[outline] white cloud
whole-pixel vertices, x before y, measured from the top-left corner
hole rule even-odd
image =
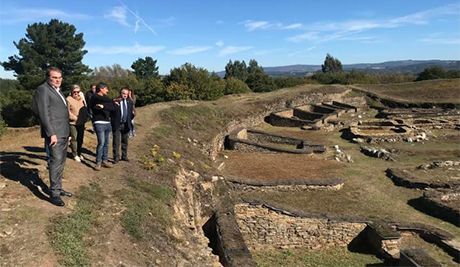
[[[224,46],[224,42],[221,40],[218,41],[214,44],[219,47],[223,47]]]
[[[247,31],[266,30],[270,29],[277,30],[290,30],[302,28],[304,26],[300,23],[295,23],[287,25],[285,25],[282,23],[277,22],[259,21],[248,20],[244,22],[242,22],[242,23],[247,30]]]
[[[243,52],[249,50],[253,48],[252,46],[225,46],[227,47],[223,47],[219,53],[219,56],[223,56],[227,55],[232,54]]]
[[[139,28],[139,23],[143,25],[145,27],[151,32],[155,35],[157,35],[156,31],[139,15],[135,12],[128,8],[129,7],[123,4],[123,8],[133,15],[136,19],[136,26],[135,31],[136,33]]]
[[[129,26],[129,24],[127,21],[127,10],[122,6],[114,6],[106,15],[105,13],[104,18],[109,19],[115,21],[120,24],[124,26]]]
[[[165,49],[165,47],[163,46],[145,46],[137,44],[130,46],[91,46],[87,47],[88,52],[94,54],[112,55],[117,54],[140,55],[150,54],[154,54]]]
[[[311,41],[319,39],[319,32],[306,32],[306,33],[295,35],[288,38],[287,39],[288,41],[295,42],[300,42],[304,40],[309,40]]]
[[[309,25],[296,27],[296,29],[308,29],[306,33],[297,34],[287,38],[288,41],[295,42],[307,41],[322,42],[339,39],[346,40],[345,37],[359,33],[375,29],[385,29],[401,27],[412,24],[413,25],[418,25],[430,23],[430,19],[441,17],[442,18],[449,15],[458,15],[460,12],[460,4],[451,4],[398,17],[378,20],[372,20],[368,19],[364,20],[349,20],[338,22],[330,22],[316,23]],[[366,40],[372,42],[374,40]]]
[[[209,50],[213,48],[209,46],[188,46],[181,48],[170,51],[168,53],[175,55],[188,55],[203,52],[204,52]]]
[[[425,24],[429,23],[430,18],[438,17],[442,17],[446,15],[453,15],[458,17],[458,14],[460,14],[460,3],[454,3],[450,4],[431,9],[426,10],[403,16],[388,20],[389,22],[397,25],[406,24]]]
[[[293,23],[295,24],[286,25],[288,26],[283,26],[283,29],[297,29],[302,28],[303,25],[300,23]]]
[[[0,19],[0,24],[12,24],[22,22],[35,22],[54,18],[61,19],[88,19],[91,17],[85,14],[77,13],[70,13],[59,9],[37,8],[19,8],[14,9],[3,9],[0,13],[1,21]]]
[[[249,20],[245,22],[244,21],[244,26],[248,31],[252,31],[262,29],[266,29],[272,26],[266,21],[255,21]]]
[[[436,44],[455,45],[460,45],[460,37],[452,38],[447,38],[437,37],[439,38],[433,37],[429,37],[431,38],[424,38],[419,40],[422,42]]]
[[[157,35],[156,31],[139,15],[135,12],[130,9],[129,8],[129,7],[122,3],[122,5],[113,7],[108,13],[104,15],[104,18],[112,20],[124,26],[132,27],[131,26],[131,24],[127,21],[129,20],[128,13],[129,13],[133,16],[135,20],[133,28],[133,30],[136,34],[141,28],[141,25],[151,32],[155,35]]]

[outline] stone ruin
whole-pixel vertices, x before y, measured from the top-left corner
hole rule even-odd
[[[435,217],[440,218],[457,226],[460,227],[460,190],[444,189],[440,189],[436,190],[429,190],[425,191],[423,195],[419,200],[420,207],[423,207],[423,211]]]
[[[312,250],[334,247],[345,247],[349,248],[358,242],[372,249],[376,255],[385,259],[386,263],[413,266],[441,266],[422,249],[407,248],[402,246],[406,238],[416,235],[428,242],[433,243],[453,257],[458,263],[460,252],[458,244],[452,241],[454,237],[423,225],[411,225],[392,222],[376,223],[366,219],[346,218],[331,218],[324,215],[301,214],[269,206],[265,204],[244,202],[236,205],[230,210],[220,213],[220,224],[233,224],[232,228],[217,227],[218,236],[238,236],[239,244],[231,243],[226,245],[221,241],[222,250],[228,254],[233,254],[233,259],[242,261],[249,266],[255,265],[250,259],[250,251],[269,248],[293,248],[300,247]],[[450,128],[459,126],[458,111],[414,109],[392,109],[379,112],[379,116],[387,119],[360,121],[350,126],[350,131],[354,137],[370,142],[422,141],[428,138],[422,128]],[[241,128],[229,134],[226,139],[224,147],[247,152],[264,151],[291,153],[322,153],[326,148],[322,145],[310,144],[305,140],[281,136],[257,130]],[[356,107],[334,101],[329,103],[314,104],[306,105],[271,113],[265,120],[274,126],[312,128],[318,129],[346,112],[358,112]],[[344,185],[340,178],[312,182],[299,179],[285,179],[284,183],[274,182],[249,181],[245,177],[224,177],[236,190],[274,190],[281,191],[290,190],[326,189],[338,190]],[[431,206],[434,211],[446,215],[445,220],[459,223],[460,192],[442,189],[440,190],[427,190],[421,199],[427,207]],[[391,171],[386,172],[396,183],[409,184],[416,188],[428,188],[433,185],[407,179],[401,179]],[[361,146],[361,152],[389,160],[395,160],[389,151]],[[434,168],[434,164],[422,167],[426,169]],[[219,226],[219,218],[215,223]],[[232,233],[226,233],[230,228]],[[445,184],[438,186],[444,188]]]
[[[380,158],[389,161],[396,161],[392,152],[384,148],[378,148],[366,146],[361,146],[360,149],[361,152],[366,155],[371,157]]]
[[[458,178],[460,173],[460,161],[437,161],[419,166],[414,169],[397,169],[391,168],[387,169],[387,174],[393,181],[396,185],[424,190],[423,196],[410,201],[411,205],[420,210],[432,216],[442,219],[455,225],[460,227],[460,182]],[[441,168],[441,172],[436,171]]]
[[[407,262],[416,263],[412,266],[424,266],[429,263],[433,266],[441,266],[422,249],[416,249],[418,253],[414,253],[413,248],[403,246],[406,239],[418,236],[427,242],[433,243],[444,250],[458,261],[459,249],[452,240],[453,236],[441,230],[420,224],[409,224],[386,222],[373,222],[368,220],[355,218],[333,218],[322,215],[305,214],[298,212],[288,211],[265,204],[244,202],[234,206],[233,212],[226,212],[235,216],[236,226],[239,230],[240,234],[238,238],[243,241],[246,252],[268,249],[281,248],[303,248],[311,250],[319,250],[334,247],[344,247],[355,250],[366,248],[379,257],[383,258],[386,264],[404,266]]]
[[[349,130],[353,137],[359,140],[360,139],[367,141],[368,143],[385,141],[388,142],[393,142],[403,140],[404,138],[413,137],[412,129],[406,125],[403,125],[391,120],[379,120],[375,119],[373,120],[361,121],[352,123],[349,128]]]
[[[290,178],[266,180],[254,179],[250,179],[246,177],[241,177],[226,175],[225,177],[225,181],[230,182],[233,188],[237,190],[244,191],[250,191],[257,190],[268,191],[273,190],[278,192],[289,191],[293,192],[298,191],[296,192],[307,190],[328,190],[335,191],[339,190],[343,187],[344,183],[343,179],[339,178],[328,178],[314,179]]]
[[[355,140],[361,140],[369,142],[395,142],[399,141],[416,142],[427,140],[426,130],[435,129],[460,129],[460,111],[453,109],[447,109],[433,108],[429,109],[419,108],[394,108],[380,110],[375,119],[355,122],[350,125],[349,131]]]
[[[272,113],[268,116],[267,120],[272,126],[290,127],[319,128],[325,124],[330,120],[336,118],[345,113],[352,112],[357,112],[359,108],[348,104],[335,101],[330,102],[325,102],[317,104],[312,104],[295,107]]]
[[[276,152],[302,154],[321,153],[326,151],[325,146],[320,144],[312,144],[305,140],[279,135],[253,129],[239,128],[229,134],[226,139],[225,144],[226,149],[243,151],[248,152],[253,152],[257,151],[262,152]]]
[[[459,129],[460,125],[460,112],[456,109],[449,109],[433,108],[429,109],[417,108],[394,108],[392,109],[384,109],[379,111],[377,117],[381,118],[392,119],[396,120],[401,124],[411,125],[418,128],[429,129]]]

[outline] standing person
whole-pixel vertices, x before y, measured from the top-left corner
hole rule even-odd
[[[41,136],[45,139],[45,143],[49,150],[49,167],[50,189],[50,202],[57,206],[64,206],[65,204],[60,196],[67,196],[71,197],[73,194],[62,189],[62,180],[65,164],[67,151],[69,131],[69,114],[66,101],[60,90],[62,79],[62,71],[55,67],[51,67],[46,71],[47,81],[41,85],[37,87],[33,102],[33,107],[39,117],[41,129]]]
[[[90,86],[90,90],[87,91],[85,95],[86,104],[87,103],[89,104],[91,101],[92,96],[96,93],[96,84],[91,84]]]
[[[132,101],[133,105],[133,118],[134,118],[136,112],[135,108],[136,102],[136,97],[134,93],[134,90],[128,87],[125,88],[128,90],[128,98]],[[134,119],[130,120],[129,122],[130,124],[130,128],[129,137],[133,137],[135,136]]]
[[[116,109],[116,106],[113,102],[107,95],[109,90],[107,84],[101,82],[97,85],[96,89],[96,93],[92,96],[90,106],[93,116],[92,120],[93,124],[97,137],[96,163],[95,170],[101,170],[101,166],[108,168],[113,167],[108,164],[108,147],[110,139],[110,134],[112,130],[110,120],[110,113]]]
[[[84,136],[85,124],[88,117],[87,109],[85,100],[81,93],[80,87],[77,85],[71,85],[71,95],[67,97],[68,108],[69,114],[70,124],[71,146],[72,154],[75,161],[80,162],[83,158],[82,153],[82,147]]]
[[[120,156],[119,152],[121,143],[121,160],[125,161],[129,161],[128,156],[128,138],[131,131],[131,122],[134,117],[134,107],[133,103],[128,96],[129,92],[128,88],[123,88],[120,92],[120,97],[116,100],[120,103],[118,107],[112,114],[111,121],[113,136],[113,161],[115,165],[120,161]]]
[[[93,116],[92,114],[92,111],[89,105],[91,102],[92,97],[96,92],[96,84],[91,84],[90,86],[90,90],[87,91],[85,95],[85,99],[87,106],[88,115],[91,120]],[[94,133],[94,124],[92,128],[92,129],[88,130],[92,133]]]

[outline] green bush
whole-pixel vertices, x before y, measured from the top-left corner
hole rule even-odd
[[[225,80],[225,88],[224,93],[225,95],[232,94],[246,93],[251,92],[251,91],[247,84],[241,80],[231,77],[226,79]]]
[[[414,78],[413,76],[408,74],[392,73],[378,74],[374,73],[370,73],[359,71],[353,70],[348,72],[341,72],[335,73],[331,72],[325,73],[318,72],[313,75],[312,78],[322,84],[372,84],[393,83],[408,82],[412,82]]]
[[[29,127],[39,123],[33,112],[31,108],[31,104],[33,95],[33,91],[19,90],[10,90],[3,95],[0,101],[1,111],[1,116],[6,124],[11,127]]]
[[[6,133],[7,126],[0,113],[0,137],[4,134]],[[1,110],[0,112],[1,114]]]
[[[303,84],[307,83],[311,83],[311,79],[304,77],[276,77],[278,78],[273,78],[275,85],[276,89],[292,87]]]
[[[418,75],[416,79],[416,81],[427,80],[435,79],[456,78],[460,78],[460,71],[458,70],[453,70],[447,71],[443,68],[439,66],[434,66],[425,69],[420,73]]]
[[[145,79],[141,81],[137,87],[130,87],[132,88],[136,88],[135,92],[136,98],[136,106],[144,106],[150,104],[164,101],[169,100],[163,82],[158,78],[148,78],[150,79]]]

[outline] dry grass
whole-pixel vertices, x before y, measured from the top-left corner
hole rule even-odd
[[[403,102],[410,103],[452,103],[457,105],[460,104],[460,79],[442,79],[440,80],[431,80],[414,82],[391,84],[375,84],[357,85],[356,87],[375,94],[382,98]]]

